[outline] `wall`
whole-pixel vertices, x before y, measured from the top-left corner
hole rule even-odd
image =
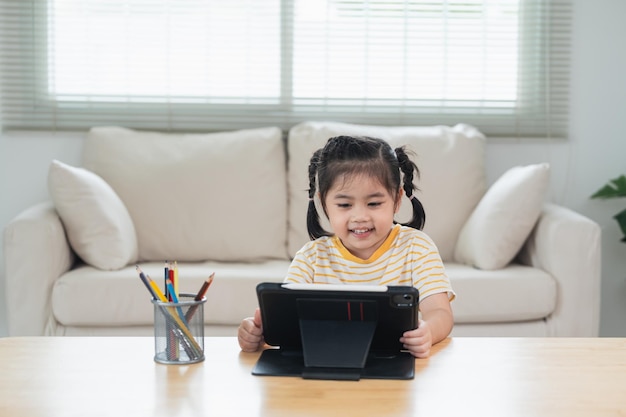
[[[601,336],[626,336],[626,244],[619,242],[621,236],[617,224],[611,217],[626,206],[626,201],[603,201],[589,200],[589,196],[608,180],[626,173],[626,133],[623,122],[626,118],[626,49],[618,45],[626,37],[626,26],[621,22],[626,14],[626,2],[621,0],[574,1],[574,32],[571,83],[572,89],[570,119],[571,136],[567,141],[489,140],[487,151],[487,174],[491,183],[510,166],[545,161],[550,162],[552,167],[551,200],[576,210],[598,222],[602,228],[602,293]],[[83,134],[71,133],[19,132],[0,135],[0,193],[3,197],[0,206],[0,228],[4,227],[19,212],[30,205],[48,198],[46,180],[48,166],[51,159],[58,159],[70,164],[80,164]],[[0,259],[0,335],[6,335],[4,291],[4,260]]]
[[[626,207],[626,199],[600,201],[587,198],[608,180],[626,173],[626,132],[623,125],[626,115],[626,49],[615,46],[619,39],[626,39],[626,26],[622,23],[626,13],[626,2],[619,0],[586,1],[576,0],[575,5],[575,33],[572,75],[573,92],[571,113],[571,177],[568,186],[564,191],[565,205],[585,214],[600,223],[603,232],[602,245],[603,252],[601,334],[607,336],[626,336],[626,248],[626,244],[619,242],[621,234],[613,216]]]

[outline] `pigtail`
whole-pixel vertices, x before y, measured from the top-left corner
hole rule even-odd
[[[411,219],[408,223],[402,225],[410,227],[420,230],[423,229],[425,222],[425,211],[422,204],[413,192],[419,189],[413,184],[414,172],[419,179],[420,173],[418,167],[408,156],[404,148],[400,147],[395,149],[395,150],[400,168],[403,174],[403,189],[406,195],[409,199],[412,205],[413,211],[412,209],[413,215]]]
[[[314,198],[316,190],[316,176],[321,153],[322,153],[322,149],[318,149],[313,155],[310,161],[308,170],[309,182],[308,198],[309,197],[307,213],[307,230],[309,235],[312,240],[316,239],[322,236],[327,236],[330,234],[324,230],[320,223],[320,220],[315,203]]]

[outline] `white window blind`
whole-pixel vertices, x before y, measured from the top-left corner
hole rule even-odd
[[[326,120],[385,125],[471,124],[493,136],[556,137],[567,135],[571,2],[567,0],[464,0],[460,1],[376,0],[0,0],[0,116],[3,129],[82,129],[105,124],[147,129],[206,131],[275,125],[286,129],[303,120]]]

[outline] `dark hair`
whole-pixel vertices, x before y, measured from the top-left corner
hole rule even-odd
[[[406,195],[410,199],[413,209],[413,215],[411,220],[403,225],[422,230],[425,222],[425,214],[423,206],[414,194],[417,187],[413,184],[414,172],[419,179],[419,171],[416,165],[409,157],[404,147],[393,149],[386,141],[377,138],[367,137],[337,136],[329,139],[324,147],[315,151],[310,161],[308,170],[309,178],[309,202],[307,214],[307,229],[311,239],[332,235],[321,226],[314,200],[316,188],[316,179],[323,208],[326,210],[325,203],[325,197],[336,179],[343,176],[357,174],[364,174],[377,178],[396,200],[398,195],[401,182],[401,171],[403,175],[402,186]]]

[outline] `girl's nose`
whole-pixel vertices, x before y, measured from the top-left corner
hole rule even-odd
[[[368,213],[365,207],[358,206],[354,206],[353,210],[352,211],[352,216],[351,216],[353,221],[364,221],[368,219]]]

